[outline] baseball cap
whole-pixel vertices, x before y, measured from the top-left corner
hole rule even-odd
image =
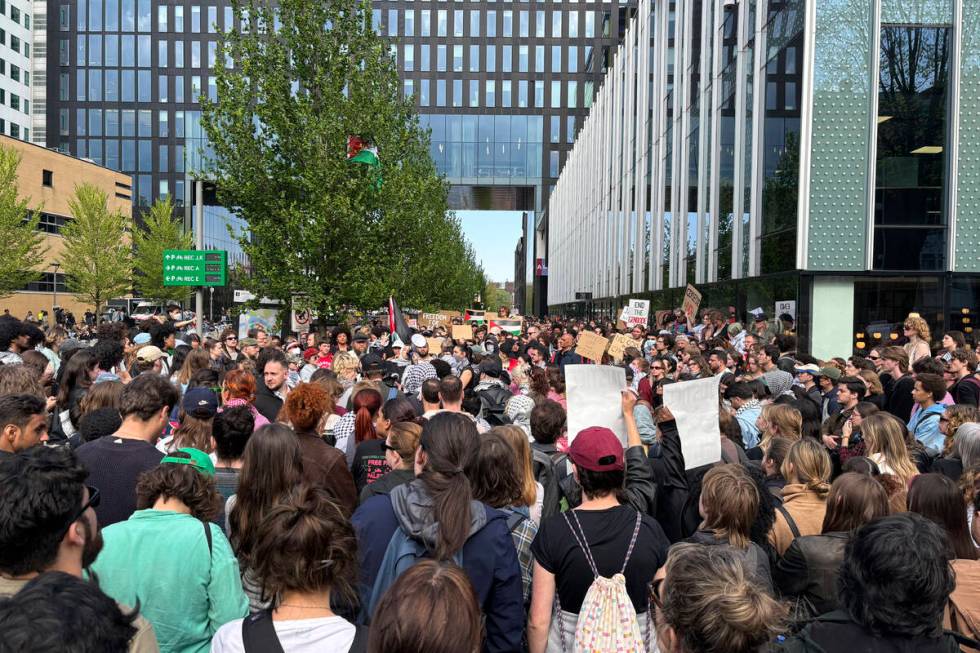
[[[381,357],[376,354],[368,353],[361,358],[361,364],[362,372],[366,374],[382,371],[383,361]]]
[[[492,355],[480,363],[479,368],[481,373],[495,378],[499,377],[502,372],[502,366],[499,358],[494,355]]]
[[[767,319],[767,315],[763,312],[761,312],[754,315],[754,320],[757,322],[762,321],[766,321]]]
[[[622,444],[617,436],[609,429],[605,427],[594,426],[581,430],[574,439],[568,450],[568,455],[576,466],[595,472],[617,471],[624,470],[624,452]]]
[[[206,476],[213,477],[215,474],[215,467],[208,454],[198,449],[186,447],[178,449],[178,451],[187,454],[189,458],[177,457],[172,454],[165,457],[161,460],[161,464],[179,464],[190,465],[198,471]]]
[[[253,346],[258,346],[258,341],[254,338],[249,338],[247,337],[240,340],[238,344],[242,347]]]
[[[303,352],[303,357],[306,361],[318,355],[318,349],[315,347],[310,347]]]
[[[153,362],[159,359],[166,357],[166,355],[162,350],[155,346],[150,345],[141,348],[137,351],[136,360],[142,363]]]
[[[795,372],[798,374],[802,373],[806,373],[810,374],[814,376],[821,376],[821,369],[815,364],[807,364],[805,365],[795,367]]]
[[[366,334],[358,332],[353,336],[352,341],[355,342],[365,342],[369,341],[369,337]]]
[[[201,419],[207,419],[212,417],[216,414],[218,406],[218,402],[216,394],[211,389],[202,387],[196,387],[187,390],[182,401],[181,406],[185,413]]]
[[[819,373],[820,375],[825,376],[835,381],[839,380],[841,376],[841,371],[836,367],[830,366],[820,368]]]
[[[145,345],[151,343],[151,337],[149,333],[145,332],[142,332],[135,335],[133,339],[133,343],[137,345]]]

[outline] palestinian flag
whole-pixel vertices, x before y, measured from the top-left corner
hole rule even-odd
[[[403,343],[409,344],[412,333],[402,313],[395,300],[390,295],[388,308],[389,318],[389,330],[392,335],[397,334]]]
[[[464,316],[464,320],[467,322],[476,323],[484,323],[486,320],[485,311],[472,309],[467,309]]]
[[[349,136],[347,140],[347,162],[362,164],[369,166],[373,172],[375,179],[374,184],[375,188],[380,188],[382,183],[380,171],[381,166],[377,147],[368,140],[358,136]]]
[[[521,334],[522,326],[522,320],[513,318],[491,318],[488,324],[489,328],[499,327],[502,332],[506,332],[516,336]]]

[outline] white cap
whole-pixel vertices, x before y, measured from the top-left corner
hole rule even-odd
[[[417,348],[422,348],[427,346],[427,342],[424,336],[416,333],[412,335],[411,340],[412,345]]]

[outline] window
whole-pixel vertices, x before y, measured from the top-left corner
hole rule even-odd
[[[511,37],[513,30],[513,12],[509,10],[505,10],[503,13],[503,22],[502,33],[503,37]]]
[[[410,43],[406,43],[403,47],[403,69],[406,71],[414,71],[414,45]]]
[[[177,33],[182,33],[184,30],[184,7],[181,5],[174,5],[174,31]]]
[[[398,9],[388,9],[387,34],[389,36],[398,36]]]
[[[493,45],[488,45],[486,48],[486,58],[485,67],[486,71],[491,73],[496,72],[496,47]]]
[[[485,95],[485,107],[496,107],[496,87],[495,80],[487,80],[485,83],[486,94]]]
[[[573,80],[567,81],[567,108],[577,108],[577,81]]]
[[[437,62],[436,67],[438,72],[445,72],[447,69],[447,46],[439,43],[436,47],[437,51]]]
[[[430,79],[423,79],[420,80],[418,100],[420,106],[425,107],[430,106]]]
[[[436,82],[436,106],[441,107],[446,107],[446,79],[437,79]]]
[[[201,10],[200,6],[192,5],[191,8],[191,33],[200,33],[201,29]]]
[[[528,108],[528,80],[518,80],[518,108]]]
[[[463,72],[463,46],[458,44],[453,46],[453,72]]]
[[[568,38],[578,38],[579,34],[579,11],[570,11],[568,17]]]
[[[512,107],[512,80],[506,79],[502,80],[501,91],[501,106],[507,108]]]
[[[404,28],[403,30],[404,36],[414,36],[415,26],[415,11],[411,9],[405,11],[404,18]]]
[[[464,33],[464,12],[461,10],[453,10],[454,18],[453,33],[454,37],[463,37]]]
[[[427,72],[431,70],[430,58],[430,46],[423,42],[420,46],[420,71]]]
[[[549,142],[554,144],[560,142],[561,132],[560,117],[556,115],[550,117]]]
[[[562,86],[561,81],[553,80],[551,83],[551,100],[550,104],[551,108],[561,108],[561,88]]]
[[[476,45],[471,45],[469,48],[469,72],[479,72],[480,68],[480,46]]]
[[[168,7],[163,5],[158,6],[158,31],[163,33],[167,32],[168,18]]]
[[[448,18],[448,14],[446,10],[437,10],[437,36],[443,37],[447,36],[448,26],[447,27]]]
[[[420,10],[420,35],[423,37],[427,37],[431,35],[431,10]]]
[[[552,32],[551,37],[558,38],[562,37],[562,12],[557,10],[552,13]]]
[[[540,80],[536,80],[534,83],[534,106],[539,108],[544,107],[544,81]]]
[[[588,38],[595,38],[595,13],[591,11],[587,11],[585,14],[585,36]]]
[[[519,12],[519,36],[526,39],[529,35],[529,12],[525,10]]]
[[[453,107],[463,107],[463,84],[462,80],[453,80]]]
[[[552,46],[551,51],[551,73],[561,73],[562,66],[561,65],[561,56],[562,46]]]
[[[518,52],[518,72],[528,72],[528,61],[529,51],[527,45],[520,45]]]
[[[491,10],[486,12],[487,19],[486,24],[486,36],[491,38],[496,37],[496,10]]]
[[[569,46],[566,51],[567,55],[566,70],[570,73],[578,73],[578,51],[577,46]]]
[[[481,12],[477,10],[471,10],[469,14],[470,16],[470,37],[480,37],[480,22]]]
[[[70,24],[71,5],[60,5],[59,10],[59,31],[69,31],[71,23]]]
[[[414,94],[414,80],[410,79],[405,79],[403,85],[403,94],[406,99],[411,98]]]
[[[512,72],[512,60],[513,48],[508,45],[502,46],[502,65],[501,69],[504,73],[508,73]]]
[[[42,170],[42,185],[46,187],[53,187],[53,171],[49,170]]]
[[[535,20],[535,36],[538,38],[544,38],[545,36],[546,24],[545,11],[536,11]]]
[[[469,107],[480,107],[480,84],[479,80],[469,80]]]
[[[535,46],[535,65],[534,72],[544,73],[546,69],[545,64],[545,50],[544,46]]]

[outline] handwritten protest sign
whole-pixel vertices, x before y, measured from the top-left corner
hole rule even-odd
[[[682,309],[687,318],[689,324],[694,325],[702,297],[701,293],[693,286],[688,284],[685,292],[685,296],[682,305]]]
[[[576,353],[586,359],[594,361],[601,361],[608,343],[607,339],[590,331],[584,331],[579,334]]]
[[[629,328],[637,325],[645,327],[647,324],[649,316],[650,304],[649,300],[630,300],[626,309],[624,309],[624,321]]]
[[[439,337],[429,337],[431,338],[426,338],[428,346],[429,352],[431,355],[438,356],[442,353],[443,338]]]
[[[451,317],[440,313],[420,313],[418,319],[419,324],[421,328],[433,329],[442,326],[448,326],[451,321]]]
[[[455,340],[472,341],[474,338],[472,325],[467,324],[465,325],[452,325],[452,338]]]
[[[630,337],[624,334],[616,334],[611,341],[608,351],[609,355],[616,361],[622,361],[626,348],[635,346],[635,341]]]
[[[566,384],[568,440],[570,444],[580,431],[591,426],[601,426],[609,428],[617,435],[625,447],[626,441],[626,431],[622,413],[621,392],[626,386],[625,370],[621,367],[615,366],[581,365],[566,365],[564,371]]]
[[[709,378],[675,383],[664,386],[664,403],[674,417],[676,421],[686,470],[717,462],[721,459],[721,448],[719,424],[719,407],[718,403],[720,376],[714,376]]]

